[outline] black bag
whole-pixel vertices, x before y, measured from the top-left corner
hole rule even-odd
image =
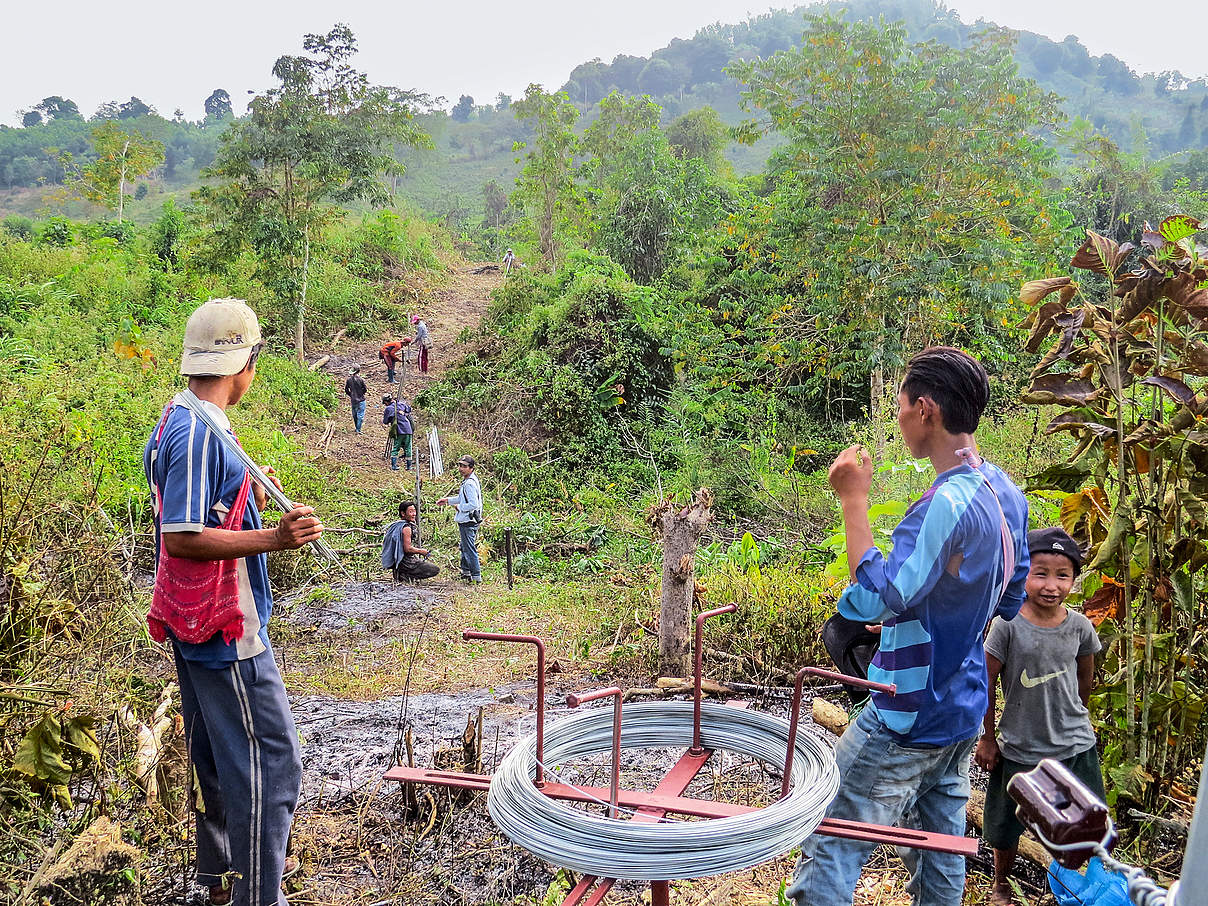
[[[846,675],[866,679],[869,665],[879,646],[879,635],[868,631],[864,623],[847,619],[838,613],[827,620],[822,629],[822,641],[838,670]],[[869,698],[868,690],[858,687],[847,687],[846,691],[853,705],[858,705]]]

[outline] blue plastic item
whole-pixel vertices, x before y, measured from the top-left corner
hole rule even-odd
[[[1077,871],[1065,868],[1053,860],[1048,870],[1048,880],[1051,892],[1060,906],[1130,906],[1131,902],[1127,892],[1127,881],[1123,876],[1106,868],[1098,857],[1092,857],[1087,864],[1085,875]]]

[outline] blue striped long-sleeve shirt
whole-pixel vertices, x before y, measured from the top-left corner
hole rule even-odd
[[[1029,561],[1026,543],[1028,508],[1024,496],[1002,470],[983,461],[979,467],[960,465],[939,475],[925,494],[910,507],[892,535],[893,549],[888,557],[874,546],[864,553],[855,571],[856,581],[840,597],[838,612],[852,620],[883,623],[879,649],[868,670],[869,680],[897,685],[897,694],[873,693],[872,704],[887,727],[906,745],[945,746],[976,734],[988,704],[983,632],[992,615],[1013,619],[1022,604]],[[1004,539],[1004,516],[1010,540]]]

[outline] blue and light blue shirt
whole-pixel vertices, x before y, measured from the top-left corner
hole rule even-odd
[[[462,483],[457,494],[449,498],[449,503],[455,508],[454,521],[459,524],[476,524],[481,520],[483,507],[481,486],[477,475],[472,472]]]
[[[218,528],[234,503],[247,469],[187,406],[183,394],[177,395],[157,447],[154,430],[144,450],[144,471],[151,489],[155,515],[157,563],[163,532],[201,532],[205,527]],[[198,645],[176,642],[185,659],[219,670],[234,661],[254,657],[268,648],[267,626],[273,604],[267,569],[267,555],[261,554],[238,559],[239,605],[245,619],[242,637],[231,644],[224,643],[221,633]],[[263,525],[253,497],[249,495],[241,526],[242,530],[258,530]],[[206,401],[199,401],[213,421],[234,437],[224,410]],[[156,502],[158,488],[162,509]]]
[[[910,507],[892,535],[893,550],[887,558],[875,545],[863,554],[855,572],[856,580],[842,595],[837,609],[850,620],[883,624],[879,648],[868,670],[869,680],[898,686],[896,696],[874,691],[870,700],[884,724],[905,745],[944,746],[975,736],[988,704],[983,632],[994,615],[1010,620],[1019,612],[1030,562],[1026,542],[1028,507],[1024,496],[1001,469],[983,461],[978,467],[962,464],[939,475],[925,494]],[[1004,536],[1004,516],[1010,546]]]

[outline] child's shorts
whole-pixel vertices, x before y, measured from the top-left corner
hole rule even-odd
[[[1007,791],[1007,784],[1014,775],[1032,770],[1036,765],[1012,761],[1003,757],[991,773],[986,791],[983,837],[988,845],[996,849],[1005,850],[1016,849],[1020,838],[1025,828],[1015,815],[1016,804]],[[1097,750],[1093,746],[1084,752],[1060,761],[1100,799],[1106,799]]]

